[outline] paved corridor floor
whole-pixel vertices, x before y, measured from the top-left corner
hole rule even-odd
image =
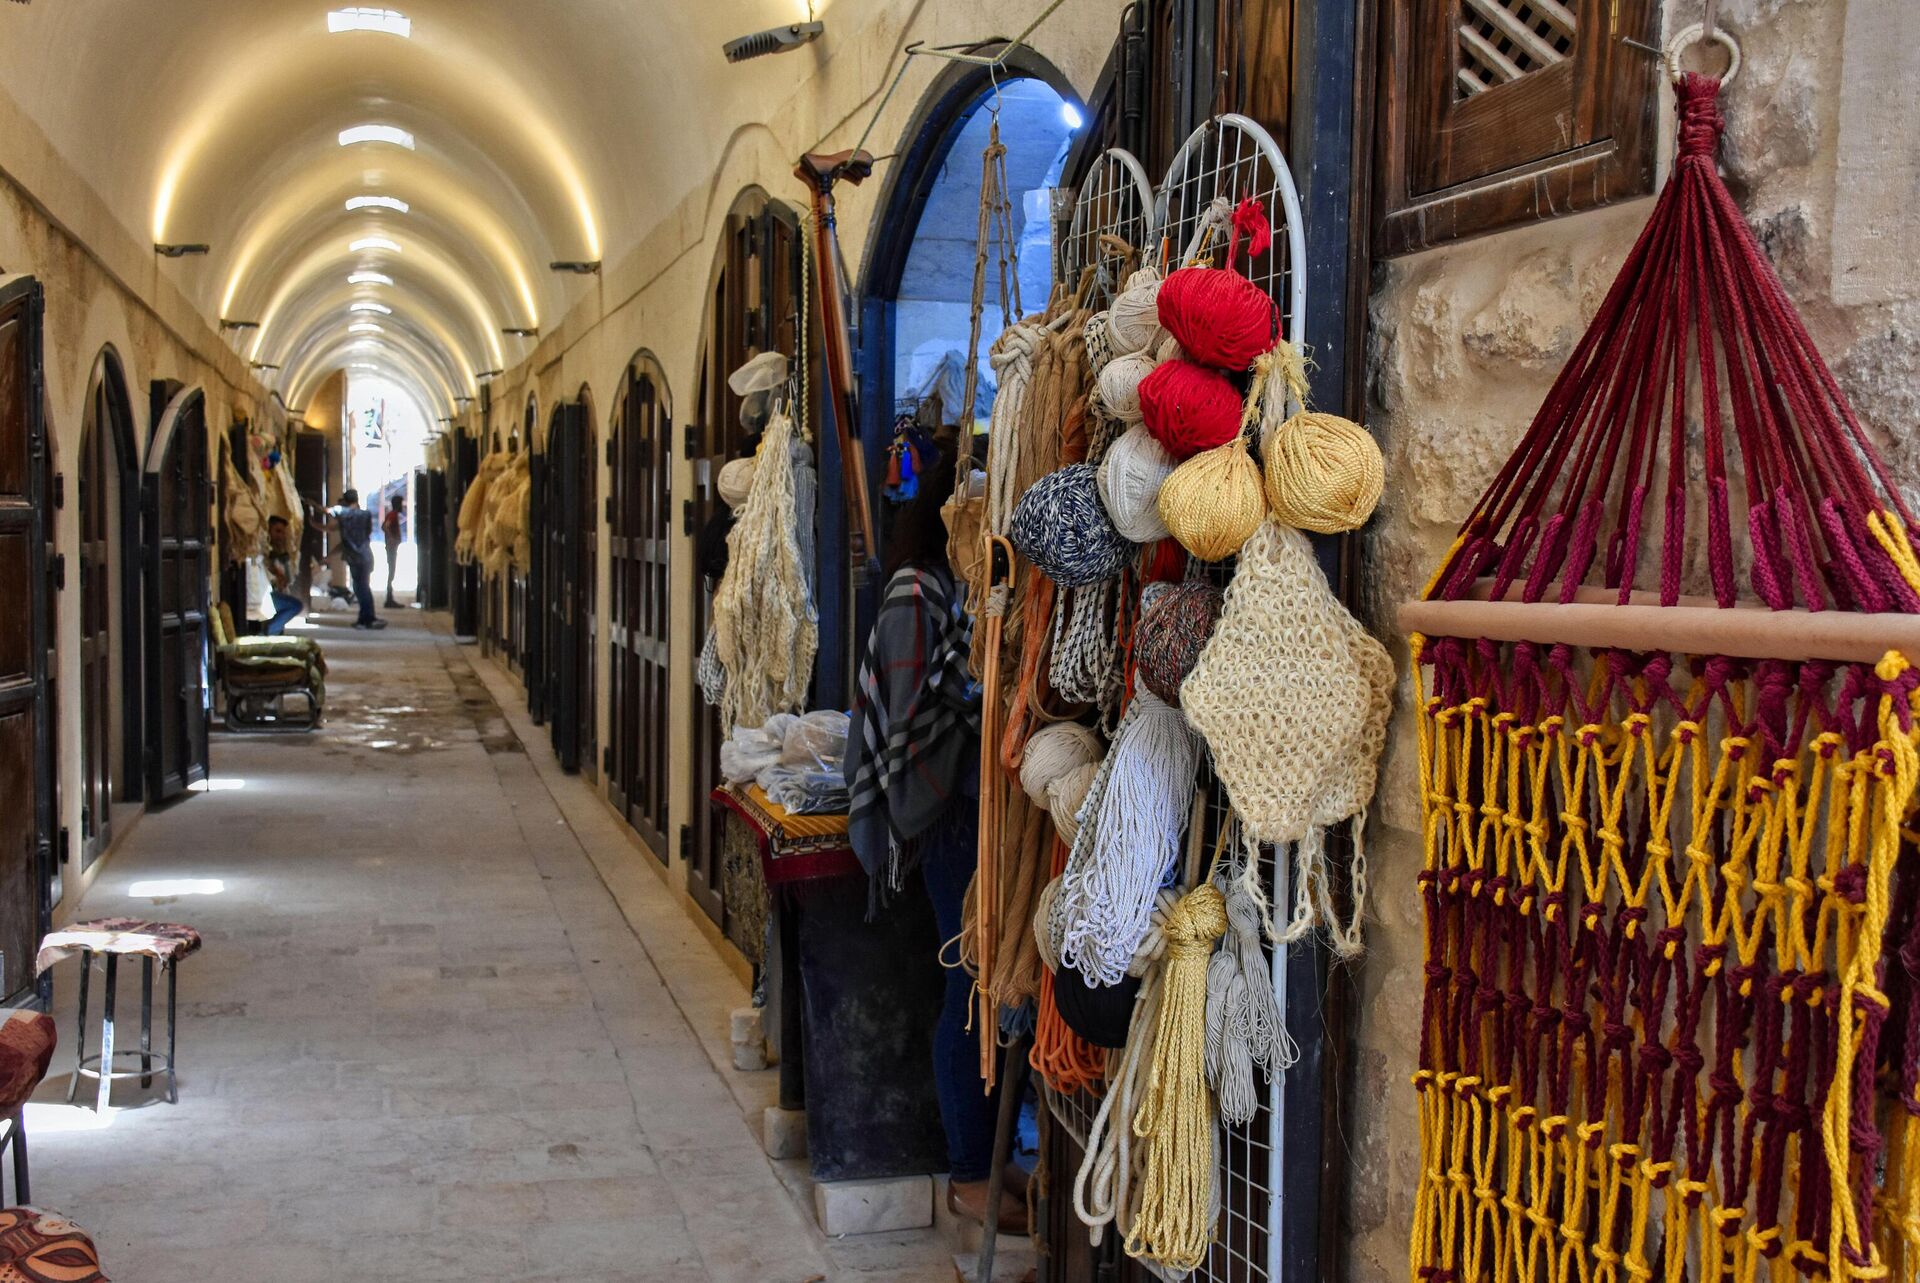
[[[804,1210],[804,1164],[770,1164],[755,1137],[775,1076],[728,1069],[726,1013],[747,995],[611,817],[495,699],[506,679],[409,610],[394,611],[386,633],[353,633],[334,612],[317,627],[332,664],[330,724],[316,736],[215,736],[212,787],[141,818],[84,899],[80,913],[150,916],[199,926],[207,946],[181,967],[179,1105],[125,1082],[108,1117],[62,1104],[74,1053],[77,962],[62,963],[54,979],[61,1046],[29,1121],[35,1203],[66,1213],[94,1233],[116,1283],[295,1283],[337,1279],[801,1282],[816,1279],[952,1280],[951,1250],[935,1231],[829,1242]],[[139,986],[122,976],[119,1045],[128,1046]]]

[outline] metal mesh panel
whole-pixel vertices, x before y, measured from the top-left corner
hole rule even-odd
[[[1088,295],[1088,306],[1096,311],[1106,307],[1122,285],[1117,259],[1103,245],[1103,238],[1114,236],[1147,257],[1154,215],[1152,186],[1141,165],[1129,152],[1114,147],[1095,159],[1077,194],[1072,218],[1062,249],[1062,279],[1069,288],[1076,287],[1085,269],[1092,268],[1096,274]]]

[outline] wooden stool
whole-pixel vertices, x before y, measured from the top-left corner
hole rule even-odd
[[[169,1103],[178,1101],[175,1054],[177,962],[201,948],[202,936],[189,926],[124,918],[110,918],[75,924],[46,936],[36,958],[36,973],[44,973],[60,960],[77,952],[82,960],[78,1009],[79,1044],[77,1060],[67,1099],[73,1102],[81,1075],[95,1077],[99,1083],[97,1109],[104,1113],[110,1103],[110,1081],[139,1076],[144,1087],[151,1084],[156,1059],[167,1074]],[[141,1034],[139,1051],[115,1049],[115,997],[120,956],[139,956],[143,965]],[[96,953],[105,959],[103,1016],[100,1052],[91,1056],[86,1053],[86,1024],[92,962]],[[166,1052],[155,1052],[151,1046],[154,969],[156,961],[168,976]],[[115,1070],[116,1057],[129,1059],[139,1056],[139,1070]]]
[[[26,1206],[0,1208],[0,1283],[43,1283],[52,1279],[64,1283],[109,1283],[101,1269],[97,1249],[89,1236],[76,1225],[57,1214]]]

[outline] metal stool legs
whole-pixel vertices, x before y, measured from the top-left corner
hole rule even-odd
[[[115,1051],[115,1008],[119,955],[105,953],[103,988],[101,1044],[97,1057],[86,1053],[90,980],[94,953],[83,949],[78,999],[79,1034],[76,1067],[68,1087],[67,1102],[74,1102],[81,1076],[95,1076],[98,1080],[97,1110],[103,1114],[110,1106],[111,1083],[114,1077],[139,1077],[144,1088],[152,1086],[155,1059],[160,1059],[167,1078],[168,1103],[178,1103],[177,1076],[175,1065],[177,999],[177,968],[171,963],[163,963],[167,981],[167,1013],[166,1050],[163,1057],[152,1049],[152,1018],[155,959],[143,956],[142,994],[139,1051]],[[139,1056],[140,1069],[114,1073],[115,1054],[130,1058]]]
[[[154,958],[143,957],[141,1030],[140,1045],[141,1053],[142,1087],[150,1087],[152,1083],[151,1033],[154,971]]]
[[[104,1115],[110,1106],[110,1097],[115,1036],[115,1004],[119,955],[110,953],[106,955],[103,1002],[103,1018],[98,1085],[97,1112]]]
[[[80,1078],[78,1066],[85,1063],[87,1035],[87,1017],[92,960],[92,951],[83,949],[81,953],[81,967],[78,994],[78,1029],[76,1070],[70,1079],[66,1100],[68,1104],[74,1103]]]
[[[8,1142],[11,1149],[16,1205],[24,1206],[31,1204],[27,1142],[24,1124],[24,1106],[11,1116]]]

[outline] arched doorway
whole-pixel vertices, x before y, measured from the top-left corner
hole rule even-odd
[[[81,730],[81,819],[80,872],[85,872],[111,842],[114,807],[140,797],[139,734],[141,669],[138,622],[140,609],[137,567],[139,482],[131,403],[118,355],[108,348],[97,357],[90,382],[78,464]]]
[[[731,207],[710,277],[695,405],[696,420],[689,428],[688,447],[695,481],[685,514],[688,532],[704,531],[721,510],[715,484],[722,464],[751,450],[753,442],[740,422],[741,399],[728,387],[728,376],[753,356],[773,349],[794,357],[797,351],[801,244],[798,217],[791,208],[756,187],[744,190]],[[724,930],[727,916],[722,891],[721,820],[707,799],[719,780],[719,748],[725,736],[717,711],[694,694],[692,823],[686,839],[689,893]],[[679,666],[685,687],[694,687],[697,652],[711,626],[715,577],[702,573],[695,585],[692,629],[695,645]]]
[[[535,560],[531,573],[526,679],[533,716],[548,719],[554,750],[563,768],[572,773],[591,761],[594,738],[592,690],[593,586],[596,526],[595,497],[597,489],[588,401],[584,388],[579,398],[554,406],[544,447],[533,456],[536,493],[530,523]]]
[[[145,600],[146,721],[148,745],[147,797],[154,802],[175,797],[208,775],[209,686],[208,681],[209,585],[211,571],[213,486],[210,474],[205,394],[198,388],[183,388],[170,381],[157,381],[151,390],[156,424],[146,453],[142,500],[152,524],[143,534],[148,561]]]
[[[629,362],[611,419],[609,532],[610,562],[607,783],[610,800],[659,859],[667,859],[670,769],[670,555],[672,527],[669,503],[671,399],[663,370],[650,352],[642,351]]]

